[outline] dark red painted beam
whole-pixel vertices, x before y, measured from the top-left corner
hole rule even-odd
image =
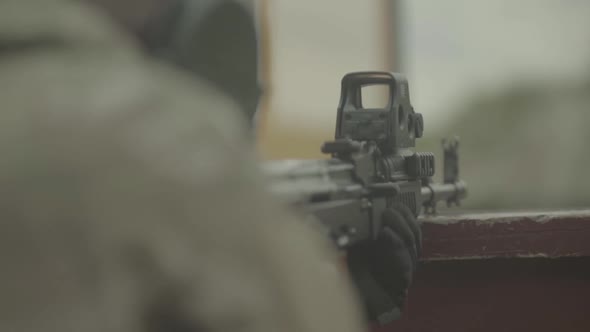
[[[458,331],[483,332],[590,332],[590,257],[553,259],[541,258],[524,258],[446,261],[425,262],[420,268],[409,294],[409,300],[402,319],[374,332],[454,332]]]
[[[457,331],[510,332],[530,331],[535,332],[590,332],[590,210],[585,211],[466,214],[459,216],[442,216],[423,219],[424,245],[423,260],[410,290],[408,303],[402,318],[389,326],[375,329],[379,332],[453,332]]]
[[[590,256],[590,210],[578,211],[501,213],[469,214],[458,216],[445,216],[425,218],[423,222],[423,231],[424,247],[423,260],[476,259],[498,257],[547,257],[552,258],[568,256]]]

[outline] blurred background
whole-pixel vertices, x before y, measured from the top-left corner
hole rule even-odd
[[[461,175],[469,184],[470,196],[465,203],[466,209],[547,209],[590,207],[590,132],[587,128],[590,123],[590,0],[375,0],[367,1],[345,0],[265,0],[258,3],[263,39],[262,79],[266,92],[266,99],[262,104],[259,131],[260,152],[264,158],[318,158],[321,143],[333,137],[341,77],[348,72],[363,70],[388,70],[402,72],[408,76],[412,102],[417,112],[423,113],[426,127],[425,136],[418,144],[418,150],[436,152],[441,161],[441,138],[456,135],[461,139]]]

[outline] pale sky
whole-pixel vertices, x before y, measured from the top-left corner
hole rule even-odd
[[[519,80],[547,79],[559,80],[570,79],[581,74],[590,75],[590,1],[579,0],[414,0],[405,2],[407,28],[404,46],[404,57],[405,69],[411,81],[414,106],[425,114],[426,119],[436,125],[443,125],[453,114],[455,107],[467,96],[483,90],[492,90],[518,83]]]
[[[424,113],[428,125],[441,126],[453,116],[453,110],[467,95],[513,83],[520,79],[535,78],[561,80],[577,75],[590,66],[590,0],[406,0],[404,6],[403,72],[409,77],[412,101],[417,111]],[[274,97],[272,109],[279,121],[298,127],[333,128],[342,74],[353,71],[385,69],[381,41],[379,0],[272,0],[271,5],[272,25]]]

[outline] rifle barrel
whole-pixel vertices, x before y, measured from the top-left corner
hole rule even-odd
[[[446,201],[450,203],[456,203],[467,196],[467,188],[466,184],[462,180],[454,183],[431,183],[422,187],[421,192],[422,200],[424,205],[434,205],[438,202],[442,201]]]

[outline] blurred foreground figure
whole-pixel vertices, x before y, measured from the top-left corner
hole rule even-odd
[[[206,82],[187,77],[145,59],[108,19],[80,1],[54,0],[5,0],[0,3],[0,154],[0,253],[2,264],[0,277],[0,331],[38,332],[97,331],[128,332],[233,331],[353,332],[361,330],[360,316],[347,280],[337,266],[335,254],[321,236],[300,222],[264,191],[254,156],[235,102]],[[143,20],[142,13],[137,11],[131,26]]]

